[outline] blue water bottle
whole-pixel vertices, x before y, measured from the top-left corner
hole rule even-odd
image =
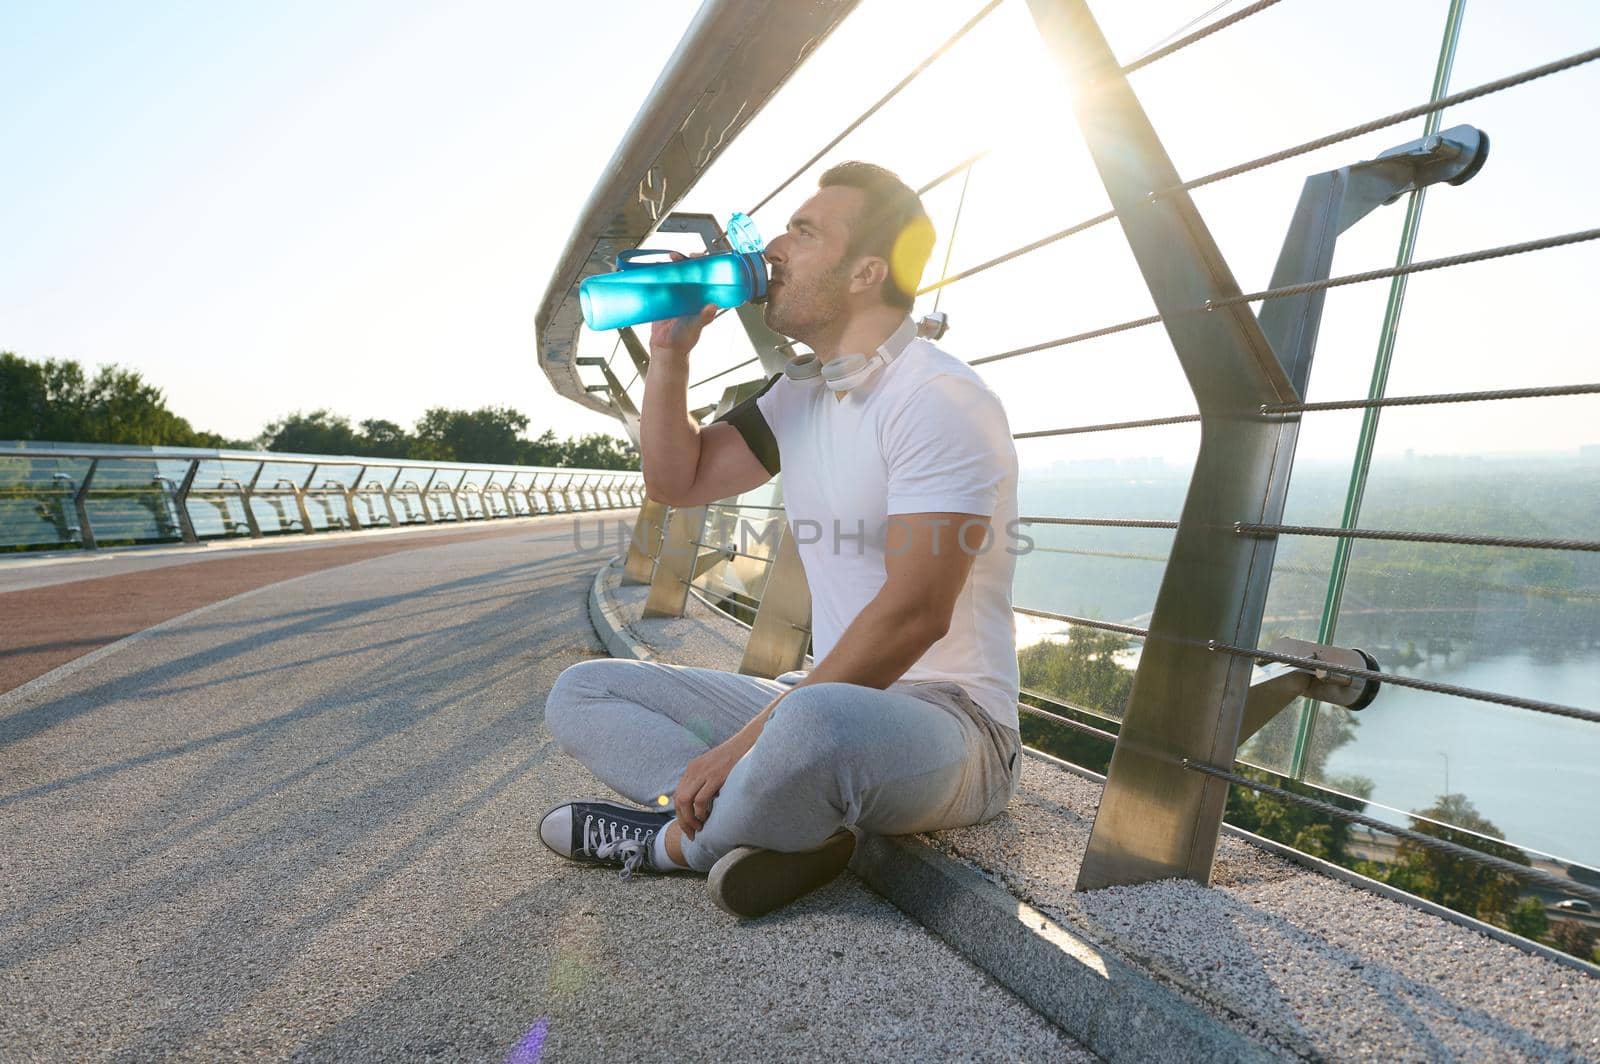
[[[646,263],[635,261],[644,256],[669,254],[660,250],[640,249],[619,253],[616,272],[587,276],[579,286],[580,306],[587,326],[596,332],[697,313],[707,304],[730,308],[767,297],[768,271],[761,253],[763,244],[751,220],[741,212],[733,214],[728,229],[730,252],[693,258]]]

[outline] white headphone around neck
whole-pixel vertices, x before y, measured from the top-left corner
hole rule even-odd
[[[909,315],[888,339],[871,355],[856,353],[842,355],[826,363],[819,362],[813,352],[797,355],[786,364],[784,372],[791,380],[804,381],[820,378],[833,392],[843,392],[860,386],[878,370],[900,355],[918,332]]]

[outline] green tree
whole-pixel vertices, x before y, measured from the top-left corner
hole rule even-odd
[[[91,378],[76,360],[50,360],[35,362],[7,352],[0,353],[0,438],[146,446],[216,446],[226,441],[214,434],[197,432],[190,423],[167,408],[163,391],[145,381],[139,373],[113,365],[102,366]]]
[[[1098,712],[1120,717],[1126,707],[1133,681],[1133,671],[1115,662],[1115,655],[1129,646],[1130,640],[1114,633],[1085,628],[1074,628],[1067,642],[1042,641],[1019,652],[1021,685]]]
[[[308,454],[347,455],[359,454],[359,441],[347,418],[324,409],[319,409],[307,414],[295,412],[266,426],[259,439],[265,449],[273,451]]]
[[[1551,941],[1558,949],[1585,960],[1594,961],[1596,956],[1597,929],[1572,920],[1561,920],[1555,924],[1550,933]]]
[[[1507,927],[1512,932],[1530,940],[1539,941],[1545,936],[1549,929],[1549,922],[1543,901],[1536,897],[1524,897],[1507,913]]]
[[[1403,839],[1397,849],[1395,863],[1381,865],[1365,862],[1356,870],[1409,892],[1503,927],[1520,895],[1520,883],[1515,876]],[[1518,848],[1496,841],[1505,837],[1493,823],[1481,816],[1464,794],[1447,794],[1413,818],[1412,831],[1430,835],[1522,865],[1531,865],[1529,858]]]
[[[1350,824],[1336,817],[1239,786],[1230,787],[1224,814],[1227,822],[1314,856],[1338,863],[1347,862],[1350,837]],[[1364,797],[1372,792],[1371,780],[1356,778],[1340,780],[1340,788],[1360,797],[1329,793],[1292,779],[1283,779],[1261,770],[1242,765],[1237,770],[1243,775],[1346,809],[1358,812],[1365,808]]]
[[[356,438],[357,453],[365,456],[391,458],[406,458],[411,454],[413,447],[412,439],[403,427],[394,422],[381,419],[367,419],[359,423],[360,431]]]
[[[425,459],[511,465],[520,463],[526,446],[520,435],[530,422],[527,416],[509,407],[486,407],[473,411],[431,408],[415,425],[415,456]]]
[[[559,464],[576,467],[615,470],[636,470],[640,469],[638,453],[628,441],[603,433],[588,433],[569,443],[565,449],[564,460]]]
[[[521,464],[536,466],[556,466],[561,465],[567,453],[568,445],[562,441],[558,441],[552,429],[546,429],[536,440],[523,440],[524,446]]]

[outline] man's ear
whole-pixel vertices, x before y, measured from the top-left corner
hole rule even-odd
[[[858,260],[851,274],[850,292],[864,292],[884,283],[889,278],[889,264],[885,259],[875,256],[865,256]]]

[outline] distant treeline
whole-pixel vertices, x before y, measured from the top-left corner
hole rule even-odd
[[[392,421],[371,418],[352,425],[349,419],[325,409],[293,413],[267,425],[255,439],[239,440],[200,430],[167,407],[163,391],[134,371],[107,364],[91,375],[75,360],[32,361],[9,352],[0,352],[0,439],[255,450],[501,464],[638,470],[638,454],[627,440],[599,432],[559,441],[551,429],[532,439],[525,437],[530,418],[511,407],[487,406],[473,411],[431,407],[409,430]]]

